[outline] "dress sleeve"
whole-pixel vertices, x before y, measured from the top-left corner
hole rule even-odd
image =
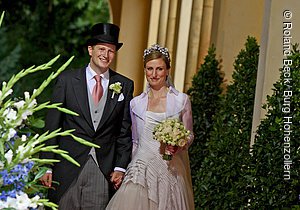
[[[191,103],[189,98],[186,94],[186,98],[182,115],[182,121],[186,129],[188,129],[191,133],[189,137],[188,145],[189,147],[192,143],[194,139],[193,128],[193,119],[192,114]]]
[[[132,157],[134,156],[137,150],[138,146],[138,141],[137,126],[136,119],[134,114],[132,110],[132,109],[134,105],[134,100],[132,100],[130,104],[130,111],[132,123],[132,141],[133,145],[132,150]]]

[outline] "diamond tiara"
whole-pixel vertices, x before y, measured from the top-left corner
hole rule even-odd
[[[168,49],[157,44],[152,45],[150,48],[144,50],[143,60],[144,59],[145,61],[145,57],[151,53],[155,51],[162,53],[167,59],[170,63],[170,59]]]

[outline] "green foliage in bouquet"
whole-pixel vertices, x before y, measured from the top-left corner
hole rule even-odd
[[[251,177],[249,196],[250,200],[248,209],[300,209],[299,203],[300,187],[300,181],[299,177],[300,173],[300,86],[300,54],[298,45],[294,45],[291,55],[288,59],[292,61],[292,65],[286,65],[280,70],[281,74],[279,81],[274,84],[272,95],[267,97],[267,102],[264,106],[267,112],[266,117],[262,121],[258,128],[252,152],[251,164],[249,170],[249,177]]]
[[[248,181],[246,174],[250,156],[249,151],[249,143],[251,134],[253,109],[255,92],[259,53],[259,47],[255,38],[249,36],[245,45],[245,49],[241,50],[236,59],[234,64],[233,83],[228,86],[227,92],[222,98],[222,103],[215,117],[210,139],[207,143],[208,153],[204,160],[198,173],[198,178],[195,183],[198,188],[198,209],[231,209],[246,208],[248,203],[247,186]]]
[[[208,53],[204,60],[204,63],[200,67],[198,72],[194,75],[191,88],[186,92],[190,97],[192,106],[193,118],[194,136],[194,140],[192,145],[189,149],[190,160],[192,177],[194,189],[195,198],[195,202],[196,206],[199,205],[199,195],[200,191],[199,186],[195,184],[195,180],[199,179],[198,172],[204,158],[207,154],[207,140],[209,139],[212,129],[214,121],[214,117],[219,108],[220,102],[220,96],[223,91],[221,85],[225,75],[221,72],[220,61],[216,59],[216,49],[213,45],[208,49]]]
[[[2,81],[2,86],[0,90],[0,209],[36,209],[40,206],[48,206],[56,209],[57,205],[43,198],[43,193],[46,189],[39,182],[39,178],[46,172],[47,168],[42,166],[46,164],[51,164],[59,160],[47,160],[38,158],[38,152],[45,151],[53,152],[60,155],[76,165],[80,165],[75,160],[68,155],[66,151],[58,149],[58,145],[50,146],[45,146],[44,142],[51,138],[58,136],[72,136],[74,140],[79,142],[88,146],[99,147],[99,146],[86,141],[73,135],[71,129],[63,132],[59,129],[50,133],[46,132],[41,134],[34,132],[36,127],[40,128],[43,127],[43,120],[35,118],[33,114],[44,109],[54,108],[71,115],[78,115],[69,110],[60,107],[60,104],[50,104],[46,102],[39,105],[36,99],[43,91],[51,81],[57,77],[70,63],[73,59],[73,56],[55,72],[52,72],[48,78],[36,89],[31,94],[25,90],[24,94],[24,98],[18,98],[13,95],[13,88],[15,84],[28,75],[49,69],[58,60],[58,56],[48,62],[37,67],[33,66],[18,73],[10,78],[8,82]],[[4,13],[1,14],[0,25],[3,19]]]

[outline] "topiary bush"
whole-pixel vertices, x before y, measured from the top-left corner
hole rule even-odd
[[[227,92],[222,98],[222,103],[214,119],[213,129],[210,135],[211,136],[207,144],[208,153],[203,162],[198,172],[197,179],[195,185],[198,186],[196,195],[198,200],[197,209],[231,209],[246,208],[248,201],[248,197],[247,193],[248,185],[247,167],[250,161],[249,146],[252,124],[252,119],[255,91],[259,52],[259,47],[255,38],[249,36],[245,45],[245,49],[241,50],[236,59],[234,64],[233,83],[228,86]]]
[[[266,116],[258,128],[254,146],[253,146],[251,162],[249,169],[249,177],[251,177],[249,196],[250,198],[249,209],[288,209],[295,208],[300,209],[299,205],[300,185],[299,179],[300,167],[300,82],[299,78],[300,72],[300,53],[297,45],[293,45],[293,50],[290,57],[282,62],[286,64],[281,71],[280,80],[274,84],[273,92],[272,96],[267,96],[267,102],[264,106],[267,112]],[[294,206],[298,204],[298,207]]]
[[[195,203],[197,207],[199,200],[197,199],[199,196],[199,192],[198,188],[200,187],[195,184],[195,180],[200,178],[198,176],[198,171],[204,158],[207,154],[206,143],[210,136],[213,124],[213,118],[219,106],[220,96],[222,92],[221,86],[224,76],[222,72],[221,73],[220,61],[216,59],[216,49],[213,45],[208,49],[208,53],[198,71],[194,76],[192,80],[192,85],[186,93],[190,96],[192,107],[194,126],[194,132],[195,138],[193,144],[189,150],[192,177],[194,189],[195,197]]]

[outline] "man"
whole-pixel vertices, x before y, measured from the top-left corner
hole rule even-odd
[[[61,161],[55,164],[41,179],[42,183],[47,186],[52,188],[49,192],[50,201],[58,203],[60,210],[69,209],[75,210],[78,209],[90,210],[104,209],[112,195],[113,189],[117,189],[120,185],[124,175],[125,170],[130,160],[132,146],[131,135],[131,123],[129,107],[129,103],[133,96],[133,81],[111,70],[109,67],[115,57],[116,51],[120,49],[123,44],[118,42],[119,31],[119,27],[113,24],[103,23],[98,23],[91,28],[91,37],[87,42],[88,50],[90,57],[90,63],[84,68],[71,71],[66,71],[60,74],[55,85],[52,98],[52,103],[62,103],[64,107],[77,113],[80,116],[73,116],[65,114],[56,110],[50,110],[47,115],[46,120],[46,129],[50,131],[60,128],[64,130],[75,129],[73,134],[86,140],[95,143],[101,147],[96,149],[85,146],[77,142],[68,136],[59,137],[47,141],[47,145],[59,145],[59,148],[68,151],[70,156],[74,158],[80,164],[80,168],[76,166],[63,158],[52,153],[42,153],[39,158],[58,159]],[[52,184],[52,180],[58,182],[58,185]]]

